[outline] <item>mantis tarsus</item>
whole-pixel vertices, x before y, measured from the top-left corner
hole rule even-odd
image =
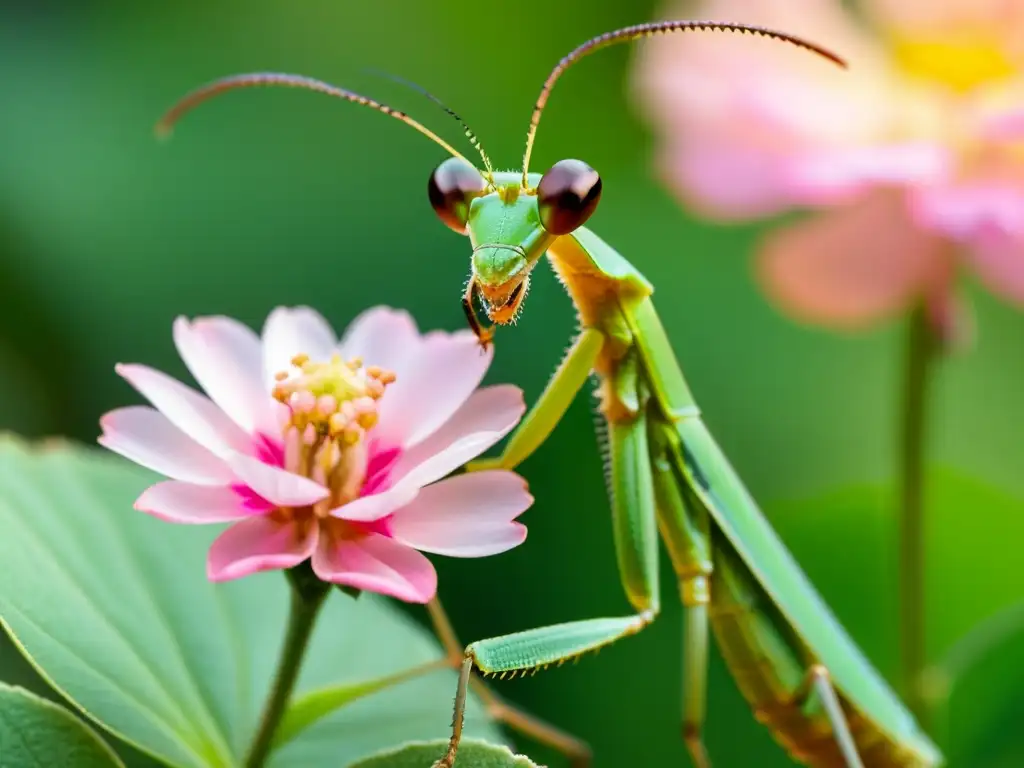
[[[307,77],[267,73],[236,76],[217,81],[188,95],[164,118],[167,128],[188,109],[211,96],[239,87],[277,85],[309,88],[372,108],[399,119],[434,140],[452,155],[433,171],[428,188],[431,203],[444,223],[472,241],[471,274],[462,302],[468,319],[484,346],[492,341],[493,329],[480,322],[473,304],[477,299],[493,324],[509,324],[522,308],[532,269],[545,254],[574,302],[582,330],[546,388],[497,459],[481,461],[468,468],[515,467],[543,443],[592,372],[600,379],[601,410],[607,426],[609,483],[619,572],[635,615],[570,622],[479,641],[467,647],[462,658],[450,748],[436,766],[451,768],[460,742],[467,689],[475,668],[486,674],[502,674],[558,664],[642,630],[659,613],[658,533],[674,564],[685,614],[683,738],[696,766],[711,764],[702,741],[709,625],[737,683],[758,718],[796,759],[812,766],[928,767],[940,765],[943,757],[837,621],[758,508],[705,426],[651,301],[652,285],[625,259],[584,225],[598,204],[602,188],[599,174],[580,160],[562,160],[542,175],[529,173],[529,161],[541,114],[557,78],[581,57],[602,48],[664,32],[714,30],[749,32],[800,46],[841,65],[843,60],[812,43],[769,29],[717,22],[671,21],[625,27],[591,39],[565,56],[546,79],[531,118],[521,172],[495,172],[475,136],[462,124],[485,164],[482,171],[423,125],[381,103]],[[585,760],[580,744],[516,713],[506,721]],[[435,604],[435,616],[449,652],[458,645]]]

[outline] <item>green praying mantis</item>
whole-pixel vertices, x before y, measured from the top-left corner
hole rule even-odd
[[[564,662],[638,632],[653,622],[659,613],[658,534],[674,566],[685,616],[682,734],[693,761],[700,768],[711,764],[702,740],[710,627],[733,676],[756,716],[796,760],[812,766],[930,767],[942,764],[942,755],[844,630],[763,515],[704,424],[652,302],[653,286],[621,255],[584,225],[597,208],[603,184],[597,172],[579,160],[561,160],[543,174],[530,173],[529,161],[542,112],[557,79],[579,59],[605,47],[663,33],[701,30],[747,32],[795,45],[845,66],[837,56],[810,42],[770,29],[718,22],[668,21],[627,27],[592,38],[562,58],[545,81],[532,114],[521,172],[496,172],[478,140],[456,113],[440,105],[461,124],[483,161],[482,171],[425,126],[384,104],[317,80],[295,75],[260,73],[222,78],[185,96],[162,120],[164,129],[201,101],[235,88],[274,85],[307,88],[378,110],[426,135],[452,155],[431,174],[427,195],[440,220],[472,242],[471,273],[462,301],[468,321],[483,345],[492,343],[495,325],[510,324],[522,309],[532,270],[545,255],[573,301],[582,330],[535,405],[525,417],[498,458],[477,461],[467,469],[515,468],[545,441],[592,373],[597,375],[607,442],[607,475],[619,572],[633,615],[575,621],[478,641],[462,650],[438,602],[430,605],[432,618],[453,664],[460,666],[451,740],[435,768],[453,768],[461,738],[468,687],[478,683],[474,669],[487,675],[532,670]],[[502,703],[483,688],[484,702],[505,722],[587,763],[583,743]],[[477,302],[493,325],[480,321]]]

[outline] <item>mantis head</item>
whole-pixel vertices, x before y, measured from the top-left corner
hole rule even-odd
[[[462,303],[470,324],[484,347],[490,342],[494,329],[482,326],[474,309],[474,299],[479,299],[487,317],[496,325],[514,322],[529,287],[529,274],[556,238],[567,235],[583,225],[596,208],[601,192],[601,181],[596,171],[579,160],[561,160],[542,175],[529,173],[530,158],[540,118],[554,84],[566,70],[584,56],[609,46],[645,38],[657,34],[691,31],[728,31],[772,38],[810,51],[844,67],[843,59],[815,44],[783,32],[741,24],[682,20],[639,24],[609,32],[588,40],[564,56],[545,80],[531,117],[521,172],[496,173],[480,142],[460,116],[423,88],[393,76],[388,76],[419,91],[458,121],[483,162],[484,171],[479,170],[442,138],[408,115],[383,103],[314,78],[284,73],[256,72],[218,79],[185,95],[164,116],[156,127],[159,134],[166,134],[185,113],[209,99],[229,91],[258,86],[280,86],[310,90],[378,111],[421,133],[451,155],[431,175],[428,186],[429,200],[442,221],[454,231],[469,236],[472,244],[471,275]]]
[[[569,234],[585,223],[593,213],[600,199],[602,184],[599,174],[583,161],[568,159],[556,163],[533,185],[517,173],[482,173],[463,159],[454,157],[441,162],[428,181],[428,194],[431,204],[441,221],[454,231],[469,236],[472,245],[471,274],[463,300],[463,306],[470,324],[483,345],[489,343],[494,329],[482,327],[473,306],[474,298],[478,298],[488,319],[497,325],[514,322],[528,291],[530,272],[557,237]]]

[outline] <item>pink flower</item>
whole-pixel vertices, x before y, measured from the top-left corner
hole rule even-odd
[[[661,140],[656,163],[667,184],[696,211],[721,219],[746,219],[772,215],[791,208],[814,208],[822,213],[773,233],[761,246],[758,274],[770,296],[793,315],[804,320],[842,326],[860,325],[897,312],[918,299],[929,301],[935,319],[948,318],[955,269],[962,260],[992,292],[1018,304],[1024,302],[1024,5],[1016,0],[862,0],[863,23],[835,0],[709,0],[698,4],[672,4],[667,14],[767,25],[823,44],[849,60],[848,71],[781,43],[747,36],[698,34],[657,38],[649,42],[638,65],[638,87]]]
[[[441,479],[490,447],[515,426],[525,410],[520,389],[506,385],[477,389],[491,361],[470,332],[420,334],[408,313],[380,307],[359,315],[339,342],[326,320],[309,308],[276,308],[265,323],[261,339],[249,328],[227,317],[178,318],[173,325],[177,351],[208,397],[158,371],[142,365],[117,365],[117,371],[155,407],[130,406],[103,416],[100,444],[171,479],[148,487],[136,501],[136,509],[175,523],[233,523],[213,543],[208,555],[208,577],[219,582],[264,570],[293,567],[308,559],[320,579],[414,602],[427,602],[436,592],[437,573],[422,551],[457,557],[480,557],[505,551],[523,542],[527,529],[514,520],[533,502],[521,477],[509,471],[483,471]]]

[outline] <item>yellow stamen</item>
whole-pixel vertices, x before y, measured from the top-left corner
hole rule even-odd
[[[348,423],[348,419],[340,412],[331,415],[328,422],[328,430],[330,436],[334,437],[341,433]]]
[[[906,36],[898,34],[892,37],[892,51],[903,71],[911,78],[945,86],[954,91],[962,93],[990,83],[1008,79],[1018,74],[1018,68],[993,32],[986,33],[975,30],[952,30],[944,35],[920,36]]]
[[[349,422],[351,423],[347,424],[342,432],[342,440],[349,445],[355,445],[360,439],[363,433],[362,428],[357,424]]]
[[[396,380],[393,373],[378,366],[363,367],[362,358],[354,357],[346,361],[338,354],[323,362],[313,361],[307,354],[298,354],[290,360],[295,370],[276,375],[272,396],[289,408],[283,419],[285,443],[285,466],[289,470],[313,479],[330,490],[330,496],[309,507],[314,517],[325,518],[330,510],[358,496],[366,472],[366,432],[378,423],[378,401],[388,384]]]

